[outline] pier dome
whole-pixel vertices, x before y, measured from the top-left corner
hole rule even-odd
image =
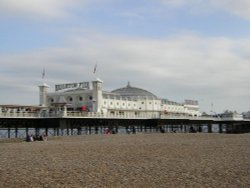
[[[140,88],[132,87],[130,84],[130,82],[127,83],[129,84],[125,87],[117,89],[112,91],[112,93],[116,93],[124,97],[146,97],[150,98],[157,99],[157,96],[146,90]]]

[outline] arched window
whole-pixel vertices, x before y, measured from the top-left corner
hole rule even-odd
[[[48,101],[48,103],[54,103],[54,99],[53,98],[49,98]]]
[[[73,98],[70,96],[67,97],[67,102],[72,103],[73,102]]]

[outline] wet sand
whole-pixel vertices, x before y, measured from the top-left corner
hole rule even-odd
[[[90,135],[52,138],[45,142],[34,142],[6,143],[0,142],[0,187],[59,187],[144,187],[235,187],[250,187],[250,134],[229,135],[223,134],[157,134],[153,134],[119,135]]]

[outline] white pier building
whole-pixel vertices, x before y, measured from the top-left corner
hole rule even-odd
[[[129,83],[124,87],[110,91],[103,90],[103,80],[97,79],[91,82],[84,82],[55,85],[55,92],[49,92],[49,86],[46,84],[39,86],[40,94],[40,106],[50,111],[61,112],[65,114],[74,113],[88,113],[99,114],[104,117],[153,117],[158,118],[159,116],[163,117],[168,115],[181,116],[200,116],[198,101],[190,100],[186,100],[182,103],[173,102],[166,99],[160,98],[148,91],[140,88],[134,87]]]

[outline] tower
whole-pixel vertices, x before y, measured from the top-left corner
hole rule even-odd
[[[39,105],[42,106],[47,106],[47,95],[49,86],[48,85],[44,83],[44,84],[39,86],[39,97],[40,95],[39,101]]]
[[[93,112],[101,112],[102,102],[102,85],[103,81],[98,78],[94,81],[92,81],[93,87],[93,94],[92,92],[93,97],[92,102],[92,106]]]

